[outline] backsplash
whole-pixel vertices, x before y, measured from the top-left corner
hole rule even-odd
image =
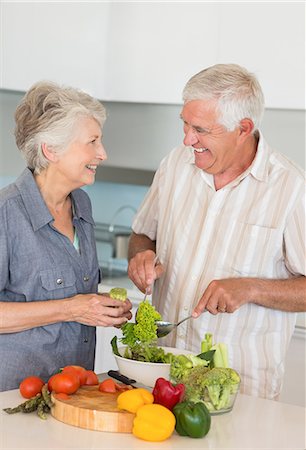
[[[127,184],[100,182],[96,182],[92,185],[83,188],[88,194],[91,200],[93,209],[93,216],[96,223],[102,223],[112,225],[119,225],[129,227],[131,226],[135,213],[140,205],[145,195],[148,190],[148,186],[139,186]],[[108,273],[115,273],[116,270],[125,271],[127,267],[127,260],[114,259],[112,256],[113,249],[110,243],[102,242],[97,242],[98,259],[101,267],[105,267]]]

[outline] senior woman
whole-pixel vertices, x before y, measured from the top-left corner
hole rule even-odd
[[[15,112],[16,127],[15,132],[17,145],[25,158],[27,167],[16,181],[0,191],[0,391],[16,388],[22,379],[30,375],[37,375],[46,381],[52,374],[65,365],[74,364],[93,370],[95,349],[95,326],[119,326],[131,318],[131,304],[128,299],[125,303],[97,294],[99,271],[94,235],[94,225],[90,201],[86,193],[78,188],[94,183],[97,168],[107,157],[101,141],[102,129],[106,116],[105,110],[102,104],[83,92],[47,82],[41,82],[34,85],[26,94]]]

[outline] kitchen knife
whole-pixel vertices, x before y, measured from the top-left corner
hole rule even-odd
[[[109,376],[127,385],[129,385],[133,387],[133,388],[137,388],[136,380],[129,378],[124,375],[122,375],[119,371],[115,370],[109,370],[108,373]]]

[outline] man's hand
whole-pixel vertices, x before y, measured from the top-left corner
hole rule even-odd
[[[197,317],[206,310],[214,314],[221,312],[232,313],[245,303],[253,303],[268,308],[291,312],[306,312],[306,278],[301,276],[286,279],[268,279],[252,278],[248,277],[244,278],[232,278],[217,280],[213,280],[208,286],[193,312],[193,316]]]
[[[247,278],[228,278],[230,279],[213,280],[208,286],[193,312],[194,317],[196,317],[206,310],[215,315],[221,312],[233,313],[236,310],[242,305],[250,301],[252,297],[251,292],[253,283],[253,279]]]
[[[139,289],[143,292],[148,288],[148,293],[151,294],[151,287],[154,281],[159,278],[162,274],[164,270],[162,264],[158,261],[156,261],[156,256],[154,250],[146,250],[135,254],[137,255],[130,259],[128,269],[128,275],[129,277]]]

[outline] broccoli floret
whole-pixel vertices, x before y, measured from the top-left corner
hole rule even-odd
[[[111,298],[123,301],[125,301],[127,297],[127,290],[124,288],[112,288],[109,293]]]
[[[190,370],[193,366],[191,360],[185,355],[176,355],[178,356],[174,356],[171,362],[170,371],[170,377],[172,381],[172,382],[179,383],[183,382],[184,378],[189,372]]]
[[[219,410],[230,406],[231,400],[231,395],[237,392],[240,380],[240,378],[237,372],[230,368],[218,368],[208,369],[204,367],[195,367],[189,371],[188,375],[184,380],[186,388],[186,399],[194,402],[203,401],[209,410],[210,411]]]
[[[191,355],[174,355],[171,361],[170,376],[171,380],[176,383],[184,383],[185,378],[188,377],[190,370],[196,367],[204,367],[209,365],[210,363],[194,355],[190,354]]]

